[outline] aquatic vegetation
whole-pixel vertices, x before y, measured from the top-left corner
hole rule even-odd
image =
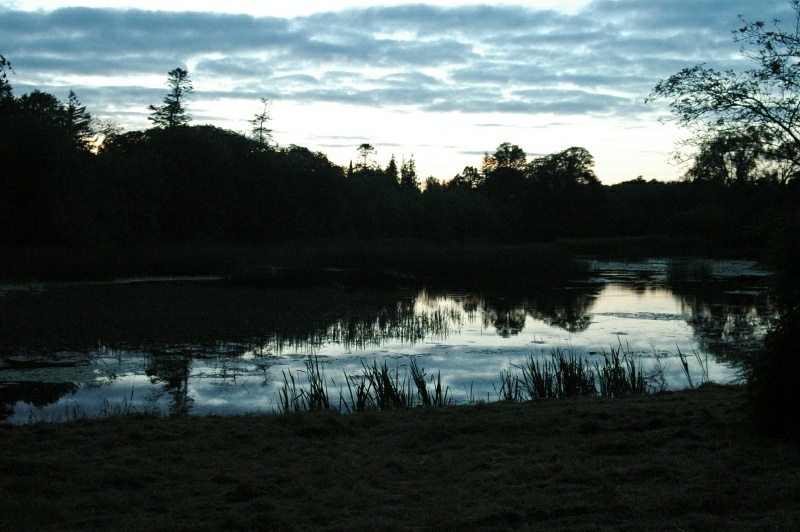
[[[700,370],[700,380],[697,384],[698,386],[710,381],[708,373],[708,354],[706,351],[705,356],[703,356],[695,350],[693,350],[694,357]],[[680,348],[677,348],[677,352],[680,360],[683,371],[688,383],[689,388],[693,388],[696,386],[691,374],[687,357],[681,352]]]
[[[626,395],[642,395],[648,392],[648,380],[642,372],[641,364],[636,362],[636,357],[620,347],[611,349],[609,353],[602,353],[603,361],[590,362],[576,355],[573,351],[562,349],[552,349],[550,359],[541,360],[533,355],[529,355],[524,365],[518,367],[521,373],[513,377],[517,381],[513,386],[505,388],[525,390],[525,394],[520,396],[523,400],[534,399],[581,397],[618,397]]]
[[[418,407],[431,408],[445,407],[454,403],[448,387],[442,388],[441,372],[427,380],[425,370],[420,367],[413,356],[409,365],[401,375],[399,367],[390,369],[386,360],[380,365],[374,358],[371,365],[362,360],[362,373],[354,375],[344,375],[347,388],[347,398],[343,386],[339,388],[339,412],[355,413],[370,410],[384,410],[409,409]],[[279,413],[300,412],[312,412],[332,409],[323,368],[318,357],[310,355],[305,362],[306,383],[303,387],[291,372],[283,371],[283,385],[278,392],[279,404],[278,409]],[[335,381],[331,380],[332,385],[336,385]]]
[[[646,394],[657,387],[651,384],[652,375],[646,376],[635,356],[620,347],[603,354],[603,361],[591,362],[566,349],[552,349],[549,359],[530,354],[523,365],[512,367],[519,371],[501,370],[499,386],[492,384],[499,401],[518,403],[536,399],[561,399],[579,397],[618,397]],[[442,388],[441,371],[427,381],[424,369],[420,367],[415,357],[411,357],[410,362],[401,375],[399,366],[391,370],[385,360],[381,365],[374,358],[370,365],[362,359],[362,373],[354,375],[345,375],[347,397],[343,387],[339,388],[339,412],[354,413],[370,410],[388,410],[422,408],[439,408],[456,404],[448,387]],[[291,372],[283,372],[283,387],[278,391],[280,413],[332,410],[324,375],[319,358],[310,356],[305,362],[306,385],[301,385]],[[476,403],[470,391],[467,405]]]

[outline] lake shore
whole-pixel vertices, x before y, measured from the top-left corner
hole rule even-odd
[[[760,435],[751,423],[744,387],[705,385],[698,389],[633,398],[549,400],[521,404],[493,403],[423,410],[376,412],[355,415],[313,414],[228,417],[158,417],[138,415],[92,420],[1,427],[0,482],[3,495],[0,527],[11,530],[84,529],[184,529],[367,530],[569,529],[794,530],[800,525],[800,447]]]
[[[389,277],[415,276],[449,280],[492,281],[512,279],[544,281],[578,275],[585,270],[575,256],[637,260],[656,257],[753,258],[759,256],[758,250],[724,248],[701,239],[651,236],[556,240],[549,242],[508,243],[488,240],[364,239],[328,239],[279,241],[271,244],[256,245],[216,242],[194,242],[125,246],[106,246],[102,245],[13,247],[0,249],[0,282],[58,281],[97,281],[136,277],[216,276],[247,282],[262,282],[273,278],[275,270],[295,272],[291,282],[314,283],[315,273],[324,270],[343,270],[360,273],[359,281],[369,283]]]

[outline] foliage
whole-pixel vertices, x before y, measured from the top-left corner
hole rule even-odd
[[[159,106],[149,105],[148,109],[152,112],[148,119],[153,122],[155,126],[160,127],[168,128],[188,125],[191,119],[185,107],[186,101],[194,90],[187,69],[176,68],[168,72],[167,83],[169,91],[163,99],[163,105]]]
[[[702,64],[687,68],[657,83],[647,100],[669,99],[672,112],[679,124],[693,131],[695,136],[688,142],[701,146],[728,139],[757,136],[761,140],[769,158],[786,161],[797,167],[800,163],[800,118],[797,113],[800,97],[797,89],[800,85],[800,69],[796,68],[800,53],[800,0],[790,0],[796,16],[791,30],[783,30],[776,20],[772,29],[762,22],[747,23],[734,33],[736,41],[743,43],[742,54],[756,65],[740,73],[731,70],[720,72]]]
[[[682,237],[688,234],[712,242],[741,242],[744,248],[758,249],[780,225],[773,215],[796,202],[800,189],[792,185],[794,170],[759,147],[762,132],[757,127],[737,136],[709,138],[695,162],[689,183],[665,183],[641,179],[603,187],[594,172],[592,153],[577,146],[529,160],[523,148],[503,141],[492,154],[486,153],[481,167],[469,166],[448,182],[429,176],[421,188],[414,157],[399,163],[393,155],[384,169],[374,159],[375,147],[365,142],[358,147],[358,159],[346,169],[334,164],[323,154],[298,146],[269,149],[268,102],[251,122],[253,129],[244,134],[210,126],[189,127],[184,104],[192,89],[187,70],[175,69],[168,74],[170,90],[161,107],[149,106],[157,129],[123,132],[116,124],[95,120],[72,91],[66,103],[38,89],[17,98],[10,92],[0,107],[0,156],[5,170],[0,178],[0,245],[89,244],[96,246],[212,241],[222,243],[273,243],[288,239],[325,238],[480,239],[501,243],[548,241],[559,238]],[[3,75],[11,66],[3,57]]]
[[[587,149],[579,147],[573,147],[556,153],[535,159],[530,164],[530,173],[533,180],[549,188],[563,189],[573,187],[577,185],[596,185],[600,183],[592,168],[594,164],[594,158]]]
[[[261,145],[269,146],[269,145],[272,140],[272,130],[266,127],[266,124],[270,118],[269,113],[269,109],[271,102],[266,98],[262,97],[260,101],[263,107],[261,113],[256,113],[252,119],[247,122],[251,124],[251,138]]]
[[[10,102],[13,101],[13,93],[12,88],[8,82],[7,72],[13,72],[10,61],[9,61],[0,53],[0,110]]]
[[[412,156],[409,160],[403,160],[400,170],[400,181],[399,183],[402,190],[409,191],[419,191],[420,184],[416,168],[416,164]]]
[[[692,181],[704,181],[726,186],[745,183],[754,179],[755,172],[761,159],[765,156],[763,141],[755,130],[750,129],[737,134],[727,133],[720,133],[711,138],[701,140],[698,152],[691,167],[687,172],[685,177]]]

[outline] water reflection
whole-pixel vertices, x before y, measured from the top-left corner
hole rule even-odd
[[[0,296],[0,418],[24,421],[33,409],[43,417],[64,417],[71,405],[90,415],[105,401],[131,400],[141,409],[157,408],[170,414],[273,411],[284,370],[302,377],[304,359],[311,354],[321,357],[333,385],[360,371],[363,359],[390,359],[399,367],[415,355],[430,375],[440,370],[444,382],[458,398],[490,398],[500,371],[521,363],[529,354],[548,355],[551,348],[570,348],[580,356],[593,357],[621,344],[653,365],[664,364],[666,380],[673,389],[687,385],[675,357],[678,349],[685,353],[704,351],[711,355],[710,377],[722,382],[736,377],[736,366],[759,344],[771,315],[763,274],[747,263],[650,261],[642,263],[594,263],[589,277],[561,286],[528,286],[472,290],[410,286],[377,289],[367,287],[251,288],[214,283],[52,286],[33,291],[11,290]]]

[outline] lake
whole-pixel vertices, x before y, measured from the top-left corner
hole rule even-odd
[[[773,315],[768,289],[769,274],[750,261],[722,261],[691,259],[656,259],[632,262],[586,260],[586,274],[558,285],[504,282],[466,286],[421,279],[395,279],[386,283],[362,284],[333,272],[309,285],[300,282],[245,285],[214,279],[131,279],[107,283],[55,283],[0,286],[0,419],[13,423],[90,417],[123,409],[179,414],[214,415],[276,412],[279,392],[289,374],[303,384],[309,356],[320,363],[332,400],[348,394],[345,377],[360,373],[375,361],[404,376],[413,356],[429,377],[438,375],[454,401],[497,400],[502,372],[514,373],[531,356],[546,360],[555,349],[592,362],[620,347],[657,378],[652,388],[678,389],[707,380],[725,384],[740,379],[742,361],[758,347]],[[678,354],[683,352],[689,365],[688,377]]]

